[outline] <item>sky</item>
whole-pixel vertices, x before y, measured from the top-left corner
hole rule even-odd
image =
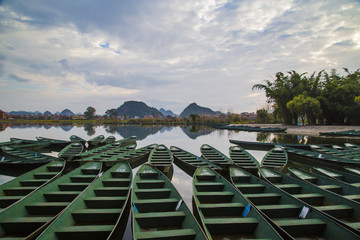
[[[253,112],[267,105],[264,91],[252,91],[252,86],[265,80],[272,80],[277,72],[286,72],[294,70],[300,73],[336,69],[341,73],[344,66],[353,72],[360,67],[360,0],[280,0],[276,1],[258,0],[245,1],[209,0],[197,1],[169,0],[109,0],[105,1],[91,0],[0,0],[0,109],[7,111],[16,110],[57,112],[67,108],[76,113],[83,113],[88,106],[93,106],[98,114],[103,114],[106,110],[118,107],[128,100],[142,101],[152,107],[169,109],[178,114],[191,102],[223,112]]]

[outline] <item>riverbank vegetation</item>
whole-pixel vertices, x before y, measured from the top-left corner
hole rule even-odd
[[[302,124],[306,123],[313,124],[360,124],[360,68],[353,72],[344,67],[345,75],[341,75],[334,69],[329,73],[325,71],[315,72],[310,75],[306,73],[299,73],[295,71],[291,71],[286,74],[280,72],[276,73],[273,81],[267,80],[262,84],[255,84],[252,89],[255,90],[264,90],[269,103],[274,107],[272,113],[265,109],[260,109],[257,111],[258,117],[258,122],[268,123],[280,120],[286,124],[297,124],[300,120]]]

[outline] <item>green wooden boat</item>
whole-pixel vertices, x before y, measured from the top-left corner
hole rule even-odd
[[[344,143],[344,145],[345,147],[353,149],[353,150],[360,151],[360,146],[355,144],[349,143]]]
[[[70,137],[70,141],[73,142],[79,142],[85,146],[86,140],[82,138],[75,135],[71,135]]]
[[[133,239],[137,240],[144,239],[203,239],[207,239],[204,233],[192,214],[175,188],[165,175],[157,169],[146,164],[143,164],[134,177],[132,193],[132,219]]]
[[[35,138],[40,142],[49,142],[51,147],[52,146],[58,148],[63,148],[70,144],[71,143],[70,141],[55,139],[43,137],[40,136]]]
[[[265,181],[258,178],[237,167],[231,167],[230,172],[230,178],[233,183],[245,197],[273,223],[276,229],[288,234],[288,239],[330,239],[338,240],[359,239],[359,236],[336,221],[324,214],[320,212],[305,202],[302,201],[291,196],[282,190]]]
[[[109,158],[101,161],[107,166],[111,166],[118,162],[126,162],[130,164],[132,168],[135,168],[148,161],[148,158],[151,152],[158,145],[156,144],[152,144],[141,148],[128,151],[118,155]]]
[[[16,202],[25,196],[38,189],[42,187],[56,178],[61,174],[65,166],[65,161],[54,161],[35,169],[15,178],[12,180],[1,185],[0,186],[0,211],[1,211],[12,204]]]
[[[346,131],[328,132],[321,132],[318,134],[325,136],[343,136],[352,137],[356,137],[360,136],[360,131],[352,130],[344,130]]]
[[[132,144],[134,145],[128,145],[121,147],[114,148],[105,152],[102,152],[95,155],[89,154],[89,156],[87,157],[82,158],[74,160],[75,161],[83,162],[92,161],[105,161],[110,158],[114,156],[120,155],[127,152],[132,150],[136,148],[136,144]],[[83,156],[85,156],[84,154]]]
[[[263,158],[261,163],[261,167],[278,168],[285,166],[287,163],[288,157],[286,151],[281,147],[275,147],[269,151],[268,152]]]
[[[344,167],[344,168],[347,172],[351,172],[349,173],[355,174],[360,176],[360,168],[350,167]]]
[[[193,179],[193,209],[194,214],[202,224],[209,239],[282,239],[279,235],[256,209],[251,206],[246,198],[245,198],[223,177],[212,169],[205,167],[199,167],[195,172]]]
[[[220,172],[221,168],[215,164],[210,162],[203,158],[197,156],[180,148],[175,146],[171,146],[170,149],[174,157],[174,163],[182,169],[188,174],[192,177],[194,173],[197,168],[203,166],[211,168]]]
[[[169,149],[164,145],[160,144],[161,145],[157,145],[150,153],[148,160],[149,165],[153,166],[157,168],[161,171],[166,174],[169,173],[170,170],[172,166],[172,164],[174,160],[173,156]]]
[[[41,141],[24,139],[14,138],[10,138],[11,146],[12,147],[27,149],[32,149],[36,150],[46,148],[50,146],[50,143]]]
[[[344,182],[341,182],[337,180],[321,175],[301,169],[300,169],[292,167],[288,169],[291,175],[300,179],[304,181],[309,182],[321,188],[331,191],[344,197],[355,201],[360,202],[360,188],[356,187]]]
[[[116,140],[117,139],[113,136],[110,136],[106,137],[103,141],[102,140],[100,144],[102,145],[106,145],[112,143],[114,143]]]
[[[119,140],[115,142],[100,146],[87,151],[80,154],[79,157],[82,158],[86,158],[92,156],[99,155],[106,152],[114,150],[113,152],[109,152],[109,154],[113,155],[117,155],[116,150],[116,149],[126,146],[131,145],[136,147],[136,138],[135,138],[129,137],[131,138],[127,138]]]
[[[314,171],[319,174],[324,175],[331,178],[348,183],[356,187],[360,187],[360,176],[353,174],[347,173],[343,171],[333,170],[333,169],[317,167],[313,167]]]
[[[203,144],[200,148],[201,153],[203,158],[221,167],[222,168],[229,168],[233,163],[231,159],[221,152],[213,147],[207,144]]]
[[[126,163],[118,163],[107,171],[87,188],[57,217],[55,221],[51,223],[37,239],[39,240],[58,239],[121,239],[126,225],[130,206],[130,192],[132,180],[132,168]]]
[[[321,166],[334,168],[339,169],[343,169],[344,166],[348,166],[359,167],[360,165],[360,161],[340,157],[332,155],[310,151],[302,150],[289,147],[284,147],[284,148],[288,154],[291,161],[295,161],[304,164],[316,166]]]
[[[52,221],[56,218],[58,214],[70,204],[82,191],[88,187],[99,174],[101,167],[101,163],[87,163],[50,183],[36,191],[30,194],[3,210],[0,214],[0,238],[34,238]]]
[[[258,169],[260,166],[259,162],[248,152],[246,150],[239,146],[232,146],[229,148],[229,152],[231,160],[233,161],[235,165],[251,173],[256,175],[258,173]]]
[[[355,159],[359,159],[360,161],[360,152],[352,148],[349,148],[345,146],[333,145],[332,144],[332,148],[337,151],[341,152],[346,155],[350,156],[349,158]]]
[[[235,144],[242,147],[246,149],[257,150],[261,150],[268,151],[275,147],[276,146],[290,147],[298,149],[309,150],[311,150],[310,149],[309,145],[303,144],[293,144],[279,143],[259,142],[255,142],[236,140],[230,140],[229,139],[230,143]]]
[[[96,147],[106,138],[103,135],[99,135],[99,136],[93,138],[87,141],[89,149],[90,148]]]
[[[72,160],[78,156],[83,152],[84,148],[84,146],[79,142],[75,142],[70,144],[64,148],[58,153],[58,157],[67,161],[71,161]]]
[[[46,155],[36,152],[25,149],[19,148],[15,148],[7,146],[3,146],[2,149],[4,154],[0,159],[0,166],[7,167],[14,167],[31,168],[35,168],[45,164],[52,161],[58,160],[58,158]]]
[[[352,154],[347,153],[343,151],[341,151],[334,149],[329,148],[316,145],[310,145],[311,149],[315,152],[331,155],[343,158],[358,160],[360,160],[359,156],[355,156]]]
[[[322,211],[349,228],[353,232],[360,234],[360,203],[343,197],[330,191],[324,189],[312,184],[272,170],[263,168],[259,170],[262,176],[276,186],[292,196],[305,202],[320,211]]]

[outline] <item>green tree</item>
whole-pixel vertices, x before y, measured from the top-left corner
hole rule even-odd
[[[190,114],[190,118],[192,123],[196,123],[199,122],[200,118],[198,114]]]
[[[320,103],[317,99],[300,94],[287,103],[287,108],[294,114],[295,114],[301,118],[303,126],[305,123],[305,118],[307,118],[308,122],[313,124],[316,123],[316,117],[318,117],[319,116],[321,111],[320,107]]]
[[[111,109],[110,109],[105,112],[106,116],[107,116],[112,119],[116,119],[118,115],[117,109],[113,109],[115,108]]]
[[[95,108],[94,108],[90,106],[89,106],[85,112],[84,111],[84,116],[88,119],[93,119],[95,118],[95,114],[96,112]]]
[[[256,114],[256,119],[257,123],[268,123],[269,121],[269,115],[268,111],[264,108],[257,110]]]

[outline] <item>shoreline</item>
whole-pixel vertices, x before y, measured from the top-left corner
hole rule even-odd
[[[305,135],[315,135],[319,136],[320,131],[321,132],[331,132],[342,131],[353,130],[360,131],[360,126],[356,126],[350,125],[351,126],[343,125],[296,125],[276,124],[230,124],[233,126],[251,126],[256,127],[254,126],[273,128],[286,128],[288,129],[284,132],[288,134]]]

